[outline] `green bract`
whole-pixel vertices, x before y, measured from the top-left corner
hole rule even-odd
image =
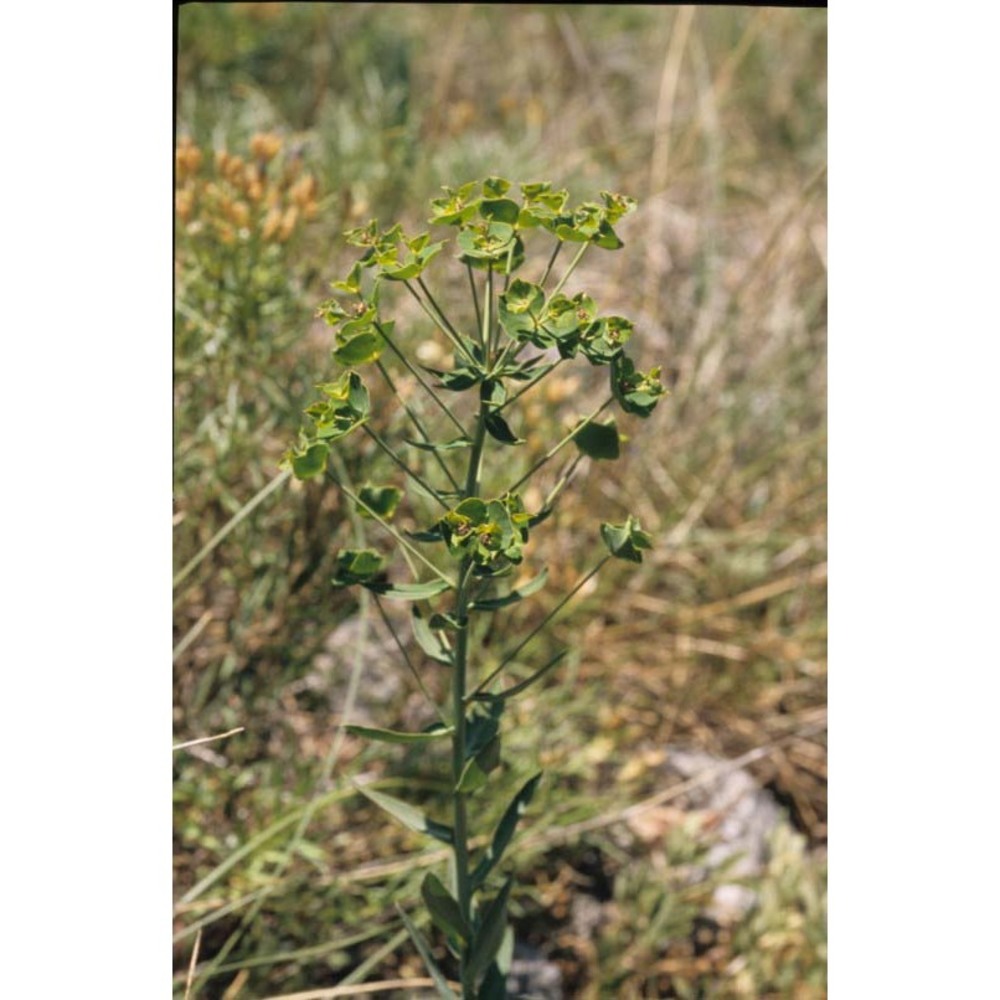
[[[611,386],[615,398],[626,412],[635,414],[641,417],[648,417],[655,407],[659,399],[667,391],[659,380],[660,368],[655,367],[644,373],[635,369],[634,362],[623,353],[614,359],[611,368]]]
[[[649,550],[652,546],[650,536],[642,531],[637,520],[630,515],[623,524],[618,525],[609,523],[601,524],[601,535],[611,554],[620,559],[637,563],[641,563],[642,559],[641,550]]]
[[[522,558],[522,549],[528,538],[528,517],[520,497],[507,493],[503,498],[486,501],[476,497],[466,498],[439,521],[436,527],[451,553],[458,556],[468,556],[479,566],[489,565],[501,557],[512,563],[519,563]]]
[[[345,586],[368,582],[380,574],[384,566],[384,558],[378,553],[372,549],[352,550],[348,549],[338,553],[336,569],[333,579],[334,586]]]

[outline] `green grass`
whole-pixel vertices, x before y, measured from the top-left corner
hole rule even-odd
[[[579,280],[606,310],[635,318],[647,349],[642,364],[664,364],[674,390],[648,422],[622,428],[634,436],[612,478],[594,464],[532,558],[550,563],[556,596],[593,562],[581,525],[635,513],[658,542],[639,573],[626,577],[610,566],[536,645],[539,658],[562,641],[575,650],[556,678],[525,698],[513,736],[511,787],[541,763],[548,773],[515,847],[514,918],[521,936],[559,960],[573,996],[821,997],[824,993],[826,526],[825,11],[701,7],[686,21],[678,8],[585,6],[439,7],[431,5],[194,4],[180,8],[178,130],[207,151],[246,152],[253,133],[273,129],[319,180],[319,214],[249,267],[239,252],[224,275],[178,269],[175,398],[175,569],[195,563],[175,588],[175,729],[177,742],[244,726],[243,733],[175,754],[176,982],[181,997],[196,937],[201,972],[234,942],[195,996],[261,998],[342,983],[424,976],[392,904],[417,898],[422,872],[441,861],[349,789],[348,778],[399,781],[434,802],[433,770],[424,752],[368,747],[338,733],[354,686],[354,720],[386,725],[422,719],[426,707],[371,607],[354,643],[328,641],[365,609],[329,587],[334,552],[355,533],[335,488],[282,482],[265,495],[314,383],[331,375],[324,329],[312,313],[353,257],[338,234],[375,216],[421,227],[420,209],[441,184],[492,173],[553,178],[578,197],[604,186],[636,196],[640,210],[621,226],[626,250],[581,264]],[[760,885],[761,909],[698,955],[690,936],[712,884],[683,885],[683,866],[705,848],[704,837],[683,830],[652,846],[629,836],[624,809],[665,789],[658,766],[639,766],[669,742],[732,757],[766,746],[750,768],[785,804],[801,835],[786,835]],[[557,430],[599,402],[600,386],[581,377],[525,398],[531,425]],[[590,895],[606,882],[605,920],[590,942],[573,933],[573,897]],[[390,473],[374,446],[351,450],[342,473],[352,483]],[[399,301],[412,338],[430,339],[430,323]],[[544,599],[520,613],[526,630],[547,611]]]

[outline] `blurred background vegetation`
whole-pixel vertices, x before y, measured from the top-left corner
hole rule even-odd
[[[673,391],[648,422],[619,423],[632,439],[613,472],[586,466],[541,544],[558,555],[554,585],[519,611],[518,627],[530,628],[592,561],[595,522],[635,513],[658,542],[638,573],[618,575],[610,565],[541,641],[575,650],[561,674],[518,706],[509,744],[510,786],[540,765],[548,772],[511,859],[519,874],[512,912],[519,938],[559,970],[565,997],[825,997],[826,673],[826,11],[735,7],[194,3],[178,8],[175,237],[175,735],[178,743],[243,727],[236,735],[175,752],[175,996],[263,998],[424,975],[392,904],[417,900],[422,873],[440,858],[352,793],[351,777],[435,793],[434,768],[420,756],[360,745],[337,729],[342,719],[391,725],[419,715],[420,701],[373,607],[329,585],[335,551],[360,529],[332,486],[292,484],[277,468],[316,383],[331,376],[328,333],[315,308],[356,257],[339,234],[374,217],[419,232],[439,187],[493,174],[566,186],[577,201],[608,188],[637,197],[640,209],[619,226],[626,248],[585,258],[571,285],[636,322],[641,365],[663,364]],[[721,817],[673,795],[668,765],[676,747],[738,759],[782,809],[765,864],[742,880],[757,902],[732,921],[706,916],[726,873],[706,863]],[[524,398],[531,440],[552,441],[598,391],[583,371]],[[391,478],[377,454],[351,441],[341,472],[349,478]],[[397,315],[432,364],[435,345],[428,322],[400,299]]]

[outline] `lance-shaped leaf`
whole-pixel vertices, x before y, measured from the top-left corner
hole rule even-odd
[[[429,368],[424,369],[439,378],[438,386],[453,391],[463,391],[481,382],[486,374],[482,369],[460,366],[450,370],[440,370]]]
[[[478,695],[477,699],[483,700],[505,702],[521,693],[542,678],[568,654],[568,650],[563,650],[554,656],[540,668],[528,677],[502,692]]]
[[[507,976],[500,970],[498,961],[494,961],[490,966],[480,985],[475,1000],[506,1000],[508,995],[506,987]]]
[[[613,417],[608,423],[602,424],[591,420],[583,423],[574,434],[573,441],[584,455],[599,460],[614,460],[620,456],[620,439],[615,421]]]
[[[435,961],[430,948],[423,935],[403,909],[397,903],[397,909],[412,939],[434,982],[439,996],[444,1000],[457,1000],[456,994],[450,988],[446,978]]]
[[[490,845],[472,873],[471,882],[474,890],[482,886],[486,877],[503,855],[512,840],[520,817],[530,803],[542,775],[540,772],[529,779],[514,797],[500,820]]]
[[[425,600],[438,595],[449,589],[453,589],[452,584],[442,579],[433,579],[428,581],[408,584],[392,584],[381,580],[361,581],[363,585],[373,592],[390,599],[409,601]]]
[[[508,878],[499,893],[486,907],[466,957],[466,971],[470,979],[474,980],[484,973],[494,960],[504,939],[506,927],[507,906],[513,878]]]
[[[453,661],[451,652],[424,618],[418,606],[414,605],[412,613],[412,630],[415,639],[427,656],[436,662],[451,666]]]
[[[446,934],[467,943],[472,935],[463,917],[458,903],[436,875],[428,872],[423,881],[421,887],[421,895],[434,923]]]
[[[389,814],[399,822],[413,831],[430,836],[449,845],[453,844],[454,836],[452,828],[427,817],[423,810],[397,798],[363,786],[355,786],[358,791]]]
[[[461,449],[471,447],[473,442],[469,438],[462,436],[446,442],[437,443],[433,442],[423,442],[407,439],[406,444],[419,450],[438,452],[450,450]]]
[[[501,415],[494,411],[487,414],[484,421],[485,428],[492,437],[504,444],[513,445],[524,443],[524,439],[518,438]]]
[[[483,786],[486,782],[489,774],[497,768],[500,762],[501,740],[499,736],[495,736],[473,757],[466,762],[454,791],[468,794]]]
[[[493,610],[505,607],[518,602],[538,592],[546,583],[548,576],[547,568],[543,568],[539,574],[525,583],[513,589],[506,595],[499,597],[478,599],[469,606],[471,610]]]
[[[601,524],[601,535],[611,554],[620,559],[638,563],[642,562],[642,550],[648,550],[652,548],[652,544],[650,536],[640,528],[639,523],[633,516],[629,515],[624,523],[619,525],[608,523]]]
[[[374,519],[375,514],[387,521],[393,517],[403,495],[402,491],[394,486],[376,486],[368,484],[361,488],[359,496],[361,503],[356,505],[358,512],[363,518]]]
[[[423,744],[449,735],[453,732],[453,728],[437,724],[437,728],[431,729],[416,733],[383,729],[352,724],[345,726],[345,730],[350,734],[375,741],[396,744]]]

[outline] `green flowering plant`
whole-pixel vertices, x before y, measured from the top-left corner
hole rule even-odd
[[[616,420],[597,420],[614,401],[624,413],[646,419],[666,392],[656,367],[643,373],[626,351],[636,332],[630,319],[602,313],[590,295],[562,291],[588,249],[617,250],[624,245],[613,227],[636,206],[627,196],[602,191],[601,200],[570,207],[568,192],[545,182],[514,185],[493,176],[449,189],[431,201],[431,225],[455,229],[453,241],[432,241],[429,232],[407,235],[399,224],[382,230],[375,220],[344,235],[362,253],[346,277],[331,284],[334,294],[317,312],[333,330],[332,360],[344,370],[335,380],[317,386],[321,398],[305,411],[307,419],[282,463],[302,480],[323,476],[333,479],[361,515],[375,521],[406,560],[413,580],[395,581],[389,554],[370,548],[345,550],[338,555],[333,585],[365,587],[377,597],[411,602],[413,640],[427,659],[450,670],[449,703],[435,707],[440,720],[419,733],[348,725],[353,735],[387,743],[450,742],[450,814],[445,822],[404,800],[364,787],[360,791],[406,827],[447,844],[452,855],[447,882],[430,872],[422,884],[423,902],[453,957],[462,1000],[503,998],[513,944],[506,913],[514,882],[495,874],[542,777],[538,773],[511,794],[499,789],[503,714],[508,703],[557,667],[563,652],[512,684],[505,675],[529,643],[611,557],[638,564],[653,542],[630,514],[622,524],[602,523],[599,534],[606,551],[537,626],[494,664],[475,644],[474,620],[497,614],[542,590],[550,580],[546,567],[525,582],[512,582],[539,525],[550,515],[582,458],[611,462],[622,453]],[[581,356],[592,366],[608,369],[609,397],[514,481],[484,496],[484,479],[512,476],[511,450],[526,443],[514,430],[515,403],[558,367]],[[369,484],[355,492],[329,469],[330,447],[360,429],[392,459],[404,484]],[[386,315],[381,293],[388,285],[403,286],[451,347],[447,365],[438,369],[420,365],[406,337]],[[424,274],[449,245],[468,278],[472,304],[469,323],[453,324],[424,281]],[[397,398],[413,431],[402,447],[385,441],[371,425],[371,398],[361,371],[382,379]],[[576,449],[538,510],[528,511],[521,488],[565,448]],[[471,846],[479,796],[510,797],[486,848],[476,855]],[[442,996],[456,997],[425,936],[402,910],[408,929]],[[404,372],[420,386],[436,415],[432,425],[401,397],[391,369]],[[528,237],[533,229],[553,245],[538,280],[514,275],[526,266]],[[392,523],[402,501],[438,508],[417,531],[402,531]],[[547,287],[564,245],[578,247],[555,286]],[[447,398],[472,400],[464,411]]]

